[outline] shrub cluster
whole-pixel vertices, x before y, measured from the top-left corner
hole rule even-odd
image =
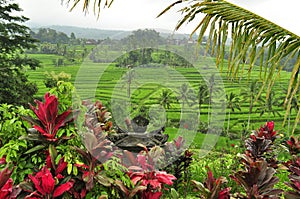
[[[82,105],[85,115],[80,121],[78,110],[73,110],[63,107],[56,96],[46,92],[43,101],[35,100],[36,105],[30,105],[31,111],[5,105],[1,105],[0,158],[0,199],[25,198],[29,199],[44,198],[140,198],[144,199],[173,198],[185,198],[194,196],[198,198],[224,199],[228,198],[279,198],[284,197],[288,199],[300,197],[300,143],[296,137],[289,138],[284,144],[290,155],[288,160],[278,160],[277,150],[279,137],[274,129],[274,122],[268,122],[250,135],[245,141],[245,151],[241,154],[236,154],[239,163],[233,168],[228,169],[228,176],[215,177],[213,170],[218,168],[206,167],[206,177],[200,182],[194,174],[195,165],[202,165],[194,157],[192,151],[184,149],[184,140],[180,136],[172,142],[167,142],[164,147],[156,146],[150,148],[146,146],[138,145],[142,150],[137,154],[117,148],[107,137],[114,132],[110,114],[100,101],[93,103],[85,100]],[[280,180],[276,175],[284,168],[289,172],[285,190],[276,187]],[[83,123],[75,124],[74,119]],[[168,166],[165,162],[172,163]],[[232,182],[236,183],[234,188]],[[8,134],[3,133],[6,130]]]

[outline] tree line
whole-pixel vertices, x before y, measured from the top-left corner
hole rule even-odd
[[[41,28],[36,32],[32,31],[31,29],[30,34],[34,39],[35,39],[41,42],[42,43],[48,43],[55,44],[59,43],[64,44],[80,44],[81,40],[76,38],[75,34],[72,32],[69,37],[67,34],[66,34],[62,32],[59,32],[53,29],[49,28]]]

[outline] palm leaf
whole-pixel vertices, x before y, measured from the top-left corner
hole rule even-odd
[[[227,74],[228,78],[233,80],[243,75],[245,69],[248,69],[249,77],[253,67],[259,63],[260,77],[263,83],[259,95],[266,89],[267,91],[266,98],[270,96],[271,89],[275,82],[280,76],[280,72],[285,65],[289,64],[291,59],[296,57],[297,59],[291,74],[285,106],[287,110],[284,121],[286,121],[291,103],[291,99],[299,94],[296,92],[299,85],[299,80],[298,76],[300,64],[300,37],[295,34],[264,18],[245,9],[223,0],[206,0],[200,1],[188,0],[189,4],[186,4],[187,1],[182,1],[184,7],[179,10],[182,12],[183,18],[178,23],[175,29],[178,30],[182,25],[191,21],[196,20],[197,15],[201,13],[206,15],[204,17],[196,27],[192,33],[193,34],[198,31],[199,36],[198,41],[200,45],[203,35],[208,33],[209,37],[207,42],[206,51],[211,49],[216,59],[216,65],[222,72],[223,68],[223,61],[225,49],[225,42],[229,42],[227,38],[231,38],[229,49],[229,53]],[[163,14],[174,6],[181,3],[176,2],[163,11],[159,16]],[[296,124],[299,120],[299,113],[296,119]]]
[[[94,14],[97,14],[98,18],[100,15],[101,8],[103,5],[103,8],[107,7],[109,8],[113,2],[115,0],[94,0],[93,7]],[[72,5],[70,11],[72,11],[78,4],[82,0],[65,0],[68,4],[71,3]],[[90,0],[83,0],[83,10],[84,12],[88,12],[91,2]],[[62,0],[63,3],[64,0]]]

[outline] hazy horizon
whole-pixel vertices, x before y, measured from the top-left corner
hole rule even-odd
[[[15,2],[19,3],[20,7],[24,10],[22,14],[30,19],[28,23],[29,26],[40,25],[50,26],[53,25],[70,26],[108,30],[128,30],[130,31],[140,29],[159,29],[173,31],[178,21],[182,16],[178,11],[181,7],[176,7],[157,19],[157,15],[175,0],[166,0],[162,1],[158,0],[115,0],[110,9],[108,8],[102,9],[98,21],[91,8],[88,14],[82,13],[82,4],[80,4],[71,12],[69,12],[70,6],[66,6],[66,0],[62,4],[61,0],[39,0],[37,4],[37,0],[16,0]],[[279,25],[300,36],[300,26],[295,25],[300,18],[300,13],[298,9],[300,6],[300,0],[287,0],[283,4],[281,0],[253,0],[249,1],[237,0],[228,0],[231,2],[246,8]],[[201,19],[201,15],[188,25],[183,25],[181,29],[179,29],[178,33],[191,33],[197,24]]]

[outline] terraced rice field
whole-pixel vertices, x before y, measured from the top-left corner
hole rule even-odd
[[[146,68],[135,72],[129,82],[129,74],[128,69],[116,67],[112,64],[110,65],[103,63],[94,63],[87,61],[80,65],[75,65],[55,67],[51,60],[58,57],[54,55],[34,55],[29,55],[39,59],[42,63],[42,67],[32,71],[28,71],[29,79],[37,83],[39,88],[38,96],[41,96],[48,90],[43,83],[46,71],[50,72],[53,71],[57,73],[63,71],[72,75],[71,79],[82,99],[93,98],[101,100],[110,107],[111,102],[111,98],[127,99],[128,95],[128,84],[131,88],[130,94],[131,104],[134,110],[130,110],[135,114],[143,107],[150,108],[155,104],[158,104],[162,90],[167,89],[171,90],[174,98],[178,95],[178,89],[182,84],[187,83],[193,88],[196,94],[200,84],[208,84],[206,80],[217,71],[203,68],[184,68],[178,67],[174,68],[170,67],[167,71],[154,72]],[[268,120],[276,121],[276,128],[282,133],[287,133],[287,125],[285,128],[281,127],[285,111],[283,107],[272,107],[282,115],[271,116],[267,113],[261,116],[256,110],[260,108],[260,103],[255,103],[251,117],[251,121],[250,130],[263,124]],[[225,68],[221,75],[226,94],[232,92],[237,95],[240,95],[241,90],[248,87],[250,81],[257,78],[258,82],[260,74],[258,70],[253,71],[249,80],[246,72],[240,79],[228,80]],[[230,133],[239,136],[244,124],[248,121],[249,102],[240,102],[241,111],[236,110],[230,114]],[[168,128],[171,132],[175,124],[180,122],[182,107],[182,103],[173,101],[170,109],[165,110],[167,120]],[[279,79],[274,86],[275,98],[284,97],[283,88],[287,88],[289,80],[289,72],[282,71]],[[208,104],[201,105],[201,114],[200,119],[203,123],[208,121],[208,115],[212,110]],[[228,109],[222,110],[225,115],[224,128],[224,132],[227,128]],[[295,112],[292,112],[291,120],[295,120]],[[295,133],[300,132],[300,128],[298,126]],[[213,111],[222,111],[213,109]],[[217,120],[217,118],[212,119]]]

